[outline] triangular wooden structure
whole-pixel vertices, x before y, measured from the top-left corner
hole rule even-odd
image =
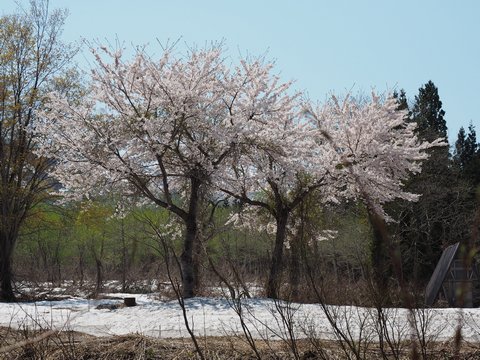
[[[444,250],[438,263],[426,288],[425,295],[425,305],[432,306],[435,302],[442,288],[446,299],[451,307],[471,307],[478,306],[479,295],[479,275],[475,261],[473,259],[467,263],[460,255],[460,242],[448,247]]]
[[[434,271],[426,288],[425,295],[425,304],[428,306],[432,306],[437,298],[440,291],[443,283],[454,259],[457,253],[460,243],[457,243],[448,247],[444,250],[438,263]]]

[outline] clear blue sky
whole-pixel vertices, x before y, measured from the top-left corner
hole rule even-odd
[[[50,0],[51,7],[67,8],[70,13],[65,26],[64,39],[68,42],[82,38],[115,41],[116,37],[127,44],[150,44],[149,52],[160,53],[157,38],[163,43],[181,38],[180,45],[202,44],[223,39],[233,60],[240,54],[266,55],[276,61],[277,69],[285,80],[296,79],[296,88],[308,91],[310,98],[323,101],[329,92],[344,93],[353,88],[353,92],[369,92],[372,87],[380,91],[388,89],[405,89],[409,98],[414,99],[419,87],[431,79],[437,85],[446,115],[450,141],[455,141],[460,126],[467,127],[471,120],[480,135],[480,5],[480,1],[474,0],[453,1],[449,0],[360,1],[306,0],[287,1],[281,0],[216,0],[134,0]],[[0,13],[11,13],[16,7],[14,0],[1,0]],[[87,52],[79,58],[79,64],[86,64]],[[20,5],[28,6],[28,0],[19,0]]]

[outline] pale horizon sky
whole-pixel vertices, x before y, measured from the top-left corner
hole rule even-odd
[[[438,88],[448,126],[450,146],[455,142],[460,125],[466,129],[471,121],[480,135],[480,115],[478,111],[480,100],[480,1],[416,0],[392,1],[388,0],[340,1],[307,0],[287,1],[282,0],[202,1],[128,0],[50,0],[50,8],[65,8],[70,11],[64,29],[63,40],[69,42],[82,39],[115,42],[116,37],[127,46],[148,44],[149,53],[161,53],[157,38],[162,44],[180,39],[178,47],[199,45],[223,40],[232,60],[238,59],[239,54],[265,55],[268,60],[276,60],[276,69],[284,80],[295,80],[294,88],[306,91],[311,99],[323,101],[329,93],[344,94],[349,91],[369,93],[373,88],[379,91],[405,89],[408,98],[412,101],[422,85],[431,79]],[[17,9],[15,0],[0,0],[0,15],[12,13]],[[81,67],[85,67],[90,56],[86,49],[76,58]],[[27,8],[28,0],[21,0],[17,3]]]

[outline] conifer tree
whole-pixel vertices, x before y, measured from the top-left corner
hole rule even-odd
[[[408,102],[405,90],[403,89],[401,89],[399,93],[395,91],[394,90],[393,96],[394,100],[395,98],[398,104],[397,110],[409,110]]]
[[[450,158],[448,146],[429,149],[429,159],[423,163],[422,173],[415,176],[408,185],[407,190],[422,195],[418,202],[404,205],[399,215],[400,221],[397,227],[396,232],[403,249],[406,275],[416,280],[424,281],[428,279],[433,271],[444,247],[454,242],[468,237],[465,228],[466,218],[465,185],[458,179]],[[417,134],[420,139],[428,141],[440,137],[447,138],[447,130],[445,115],[437,88],[431,80],[419,89],[410,113],[410,121],[417,122]]]
[[[470,122],[468,135],[466,137],[465,142],[465,146],[463,154],[464,162],[464,172],[465,176],[474,188],[480,184],[480,144],[477,143],[476,133],[475,128]]]
[[[412,111],[412,120],[417,122],[417,133],[423,138],[432,140],[439,137],[447,137],[447,129],[446,122],[444,118],[445,112],[442,108],[442,101],[441,101],[438,93],[438,89],[430,79],[424,86],[419,89],[419,94],[415,98],[415,102]],[[448,148],[438,149],[432,151],[437,151],[448,152]]]
[[[461,169],[463,169],[465,165],[466,161],[465,157],[466,153],[465,149],[466,143],[466,135],[464,127],[462,126],[459,130],[457,137],[456,144],[455,142],[454,157],[454,161],[457,167]]]

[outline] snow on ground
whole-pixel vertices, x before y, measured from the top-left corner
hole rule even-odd
[[[95,309],[99,304],[114,304],[122,302],[119,298],[133,296],[132,294],[117,294],[108,294],[116,299],[89,300],[82,298],[72,298],[59,301],[42,301],[31,303],[0,303],[0,326],[7,326],[32,329],[49,328],[79,331],[98,336],[117,335],[132,333],[138,333],[150,336],[166,338],[188,337],[181,309],[176,301],[160,301],[157,294],[149,294],[135,295],[138,306],[113,309]],[[240,322],[229,301],[223,298],[195,298],[186,300],[188,318],[197,335],[220,336],[242,334]],[[480,341],[480,309],[431,309],[417,314],[428,321],[428,334],[432,340],[447,340],[452,338],[460,320],[463,325],[462,332],[465,339],[469,341]],[[268,299],[243,299],[242,304],[247,325],[255,338],[277,339],[286,334],[274,301]],[[309,335],[327,339],[334,339],[334,333],[320,305],[316,304],[290,304],[290,310],[285,312],[293,315],[297,338]],[[339,327],[345,331],[349,329],[357,338],[363,322],[362,336],[370,336],[374,338],[374,321],[376,314],[372,309],[355,307],[335,307],[331,306],[330,310],[338,320]],[[408,311],[404,309],[386,309],[390,330],[399,336],[409,338]]]

